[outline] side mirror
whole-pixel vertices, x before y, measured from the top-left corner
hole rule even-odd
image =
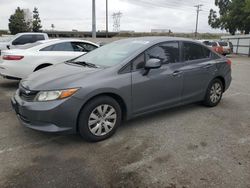
[[[144,76],[148,74],[151,69],[157,69],[161,67],[162,65],[162,63],[160,59],[153,58],[151,59],[150,59],[146,62],[145,67],[145,71],[143,75],[144,75]]]
[[[6,48],[10,50],[10,45],[7,45]]]

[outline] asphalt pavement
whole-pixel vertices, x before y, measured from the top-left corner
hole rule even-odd
[[[78,135],[47,134],[31,130],[20,125],[10,104],[10,98],[18,86],[18,82],[0,78],[0,187],[36,188],[45,187],[148,187],[185,188],[191,187],[250,188],[250,58],[233,56],[232,61],[233,79],[231,87],[224,95],[220,104],[214,108],[207,108],[198,103],[163,111],[138,118],[123,124],[112,138],[98,143],[87,143]]]

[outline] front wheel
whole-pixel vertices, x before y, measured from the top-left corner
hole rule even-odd
[[[211,107],[217,106],[221,100],[223,93],[223,85],[221,81],[222,80],[217,79],[214,79],[209,85],[207,89],[207,91],[204,102],[205,105]]]
[[[102,96],[95,98],[86,104],[82,111],[81,111],[79,119],[79,125],[78,123],[80,135],[86,140],[88,141],[95,142],[103,140],[108,138],[114,134],[117,128],[121,123],[121,115],[122,115],[120,106],[116,100],[110,97],[106,96]]]

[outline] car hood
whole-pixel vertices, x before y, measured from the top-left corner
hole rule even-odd
[[[78,83],[79,79],[83,79],[96,72],[102,70],[102,68],[90,68],[85,66],[73,64],[65,63],[61,63],[56,65],[45,68],[33,73],[25,79],[22,80],[21,83],[22,86],[30,90],[38,91],[45,90],[57,90],[71,88],[75,87],[79,87]]]

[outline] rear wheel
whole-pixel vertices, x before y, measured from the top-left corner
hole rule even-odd
[[[95,142],[103,140],[108,138],[114,134],[117,128],[121,123],[121,109],[117,101],[110,97],[106,96],[102,96],[95,98],[86,104],[80,114],[78,127],[79,125],[79,132],[82,137],[86,140],[88,141]]]
[[[223,93],[223,85],[221,81],[222,80],[216,79],[214,79],[209,85],[207,91],[204,102],[205,105],[211,107],[217,106],[221,100]]]

